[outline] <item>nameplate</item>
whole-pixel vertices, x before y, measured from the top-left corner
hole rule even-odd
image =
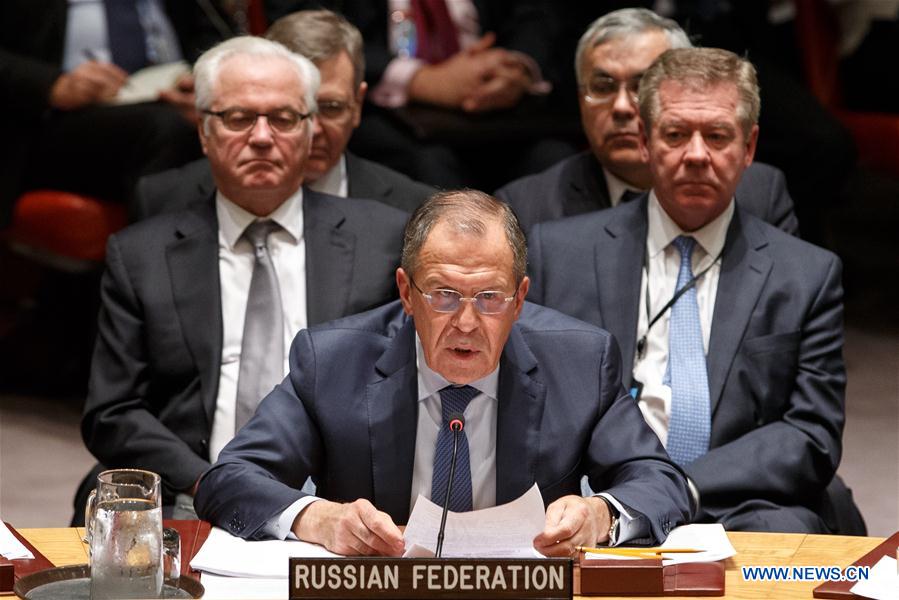
[[[371,557],[367,558],[290,558],[290,599],[372,598],[409,599],[522,599],[569,600],[573,597],[572,561],[567,559],[415,559]]]

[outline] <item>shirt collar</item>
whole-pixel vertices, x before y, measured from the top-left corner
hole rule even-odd
[[[418,334],[416,332],[416,357],[418,376],[418,402],[422,401],[437,393],[442,389],[453,384],[428,366]],[[493,371],[482,378],[468,384],[492,399],[497,399],[499,365]]]
[[[218,189],[216,195],[216,207],[219,229],[232,252],[247,226],[255,220],[260,218],[244,209],[225,197]],[[281,204],[278,208],[265,218],[271,219],[277,223],[297,242],[303,238],[303,191],[301,186],[297,191]]]
[[[691,232],[683,232],[661,206],[654,191],[650,191],[648,206],[648,226],[647,249],[650,259],[665,250],[677,237],[683,235],[693,237],[706,254],[716,258],[722,251],[726,238],[727,230],[732,219],[735,208],[733,198],[729,203],[726,209],[715,219],[699,229]]]
[[[622,197],[626,191],[640,192],[644,191],[639,188],[629,184],[612,173],[602,166],[604,174],[610,201],[612,206],[618,206],[621,202]]]
[[[309,188],[318,192],[330,194],[335,196],[344,197],[348,197],[348,183],[346,169],[345,154],[342,154],[334,166],[314,182],[308,184]]]

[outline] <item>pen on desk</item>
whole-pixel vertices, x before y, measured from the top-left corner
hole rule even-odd
[[[659,556],[663,554],[674,553],[697,553],[702,552],[705,550],[688,548],[664,548],[660,547],[648,548],[624,547],[611,547],[597,548],[582,546],[577,547],[578,552],[627,556]]]

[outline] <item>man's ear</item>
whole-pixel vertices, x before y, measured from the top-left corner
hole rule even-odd
[[[526,275],[520,283],[516,292],[515,307],[515,319],[518,319],[523,307],[529,288],[530,280]]]
[[[752,163],[754,156],[756,150],[759,132],[759,125],[754,125],[749,134],[747,141],[747,149],[745,166],[748,167]]]
[[[409,277],[401,267],[396,269],[396,282],[399,293],[399,296],[406,314],[413,315],[412,302],[411,300],[412,288]]]
[[[649,142],[647,130],[641,118],[639,122],[640,154],[642,162],[649,164]]]
[[[366,82],[362,81],[357,89],[355,96],[355,105],[353,109],[353,127],[356,128],[360,124],[362,108],[368,87]]]
[[[197,123],[197,129],[199,138],[204,155],[208,155],[207,147],[208,141],[208,136],[206,130],[207,118],[205,115],[201,115]]]

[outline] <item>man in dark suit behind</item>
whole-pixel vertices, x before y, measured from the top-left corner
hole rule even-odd
[[[543,172],[513,181],[497,191],[497,196],[511,205],[526,232],[536,223],[612,207],[650,187],[650,173],[639,147],[640,119],[636,104],[636,92],[641,75],[661,53],[670,48],[686,48],[692,45],[678,24],[643,8],[628,8],[609,13],[595,21],[580,38],[575,58],[582,126],[591,150],[567,158]],[[746,170],[735,192],[737,205],[758,217],[792,234],[798,234],[798,225],[783,173],[772,166],[755,163]]]
[[[753,158],[758,132],[758,89],[752,64],[727,51],[710,49],[681,49],[668,51],[647,71],[640,88],[639,104],[645,127],[645,152],[652,178],[652,191],[616,208],[536,225],[531,232],[532,268],[531,300],[609,329],[621,344],[625,372],[631,376],[631,391],[647,421],[693,480],[702,498],[698,521],[719,522],[733,530],[864,533],[864,526],[849,494],[835,474],[840,461],[846,375],[843,363],[841,263],[835,255],[788,235],[751,215],[733,201],[738,180]]]
[[[418,494],[442,504],[448,478],[439,479],[450,459],[440,442],[452,412],[463,412],[466,420],[450,506],[455,512],[485,508],[511,501],[537,484],[547,505],[545,530],[534,538],[534,546],[544,554],[572,556],[577,545],[629,541],[652,543],[664,540],[671,528],[690,518],[686,480],[668,458],[621,386],[618,347],[605,331],[524,301],[528,288],[525,238],[508,206],[480,192],[466,191],[436,194],[416,211],[405,228],[402,267],[395,272],[402,301],[299,333],[291,349],[289,376],[262,402],[255,416],[222,452],[217,463],[201,478],[196,505],[199,516],[243,538],[285,537],[290,533],[343,554],[400,554],[404,539],[394,523],[405,523]],[[579,493],[583,474],[601,494],[584,499]],[[298,490],[309,475],[316,482],[319,499]]]
[[[85,444],[104,466],[145,468],[163,475],[165,503],[178,518],[191,515],[194,484],[246,418],[241,419],[286,373],[285,349],[300,328],[375,307],[397,296],[390,279],[398,260],[406,214],[374,201],[338,198],[300,187],[311,143],[318,73],[310,61],[266,40],[241,36],[205,52],[196,65],[197,108],[204,116],[198,131],[215,179],[216,191],[189,208],[137,223],[109,240],[98,334],[82,428]],[[272,229],[252,244],[250,238],[259,226]],[[268,336],[251,335],[271,323]],[[275,283],[267,288],[256,286],[258,280]],[[94,485],[89,476],[84,488]]]
[[[345,147],[360,121],[362,106],[367,89],[362,37],[357,29],[340,15],[326,10],[308,10],[295,12],[276,21],[268,30],[266,37],[311,60],[320,69],[321,81],[317,100],[319,109],[316,119],[311,153],[306,163],[304,180],[310,189],[342,197],[371,198],[410,213],[435,190],[391,169],[348,152]],[[182,168],[175,169],[141,179],[137,189],[137,218],[142,218],[165,211],[183,207],[195,199],[208,197],[214,186],[207,159],[201,159]]]

